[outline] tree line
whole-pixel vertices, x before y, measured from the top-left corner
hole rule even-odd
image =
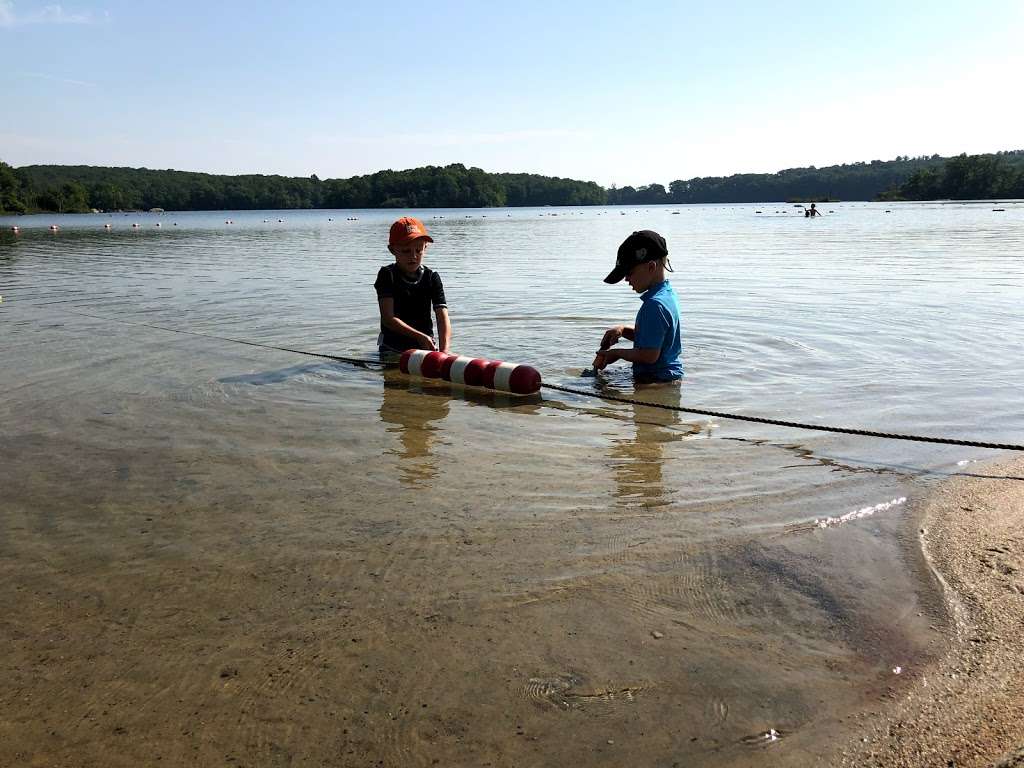
[[[38,211],[77,212],[127,210],[236,210],[338,208],[442,208],[604,204],[606,197],[605,190],[595,183],[530,174],[493,174],[456,164],[440,167],[433,166],[401,171],[384,170],[370,175],[341,179],[327,179],[265,175],[230,176],[178,171],[107,167],[38,165],[15,168],[0,162],[0,212],[21,213]]]
[[[880,197],[887,200],[990,199],[1024,198],[1024,150],[983,155],[971,155],[963,154],[946,160],[941,167],[933,167],[918,169],[905,181],[885,191]]]
[[[218,175],[192,172],[112,167],[37,165],[14,168],[0,161],[0,213],[117,211],[122,210],[241,210],[323,208],[443,208],[566,205],[572,206],[755,202],[778,201],[962,198],[1024,196],[1021,185],[1024,168],[1024,149],[987,155],[899,157],[890,161],[877,160],[819,168],[812,167],[783,170],[772,174],[743,174],[672,181],[667,188],[660,184],[604,188],[592,182],[530,174],[492,173],[458,164],[377,173],[342,179],[269,175]]]

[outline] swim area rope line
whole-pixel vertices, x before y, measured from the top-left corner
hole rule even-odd
[[[586,397],[683,413],[785,427],[906,441],[1024,452],[1024,445],[902,434],[789,421],[662,404],[547,383],[541,383],[540,388]],[[149,328],[162,331],[206,338],[341,362],[367,369],[376,370],[397,366],[393,363],[313,352],[202,333],[96,315],[62,308],[63,312],[106,321]]]
[[[267,349],[287,352],[307,356],[333,360],[350,364],[361,368],[374,369],[394,367],[379,360],[370,360],[313,352],[237,339],[138,322],[96,315],[73,310],[61,309],[60,311],[89,318],[153,329],[173,333],[195,336]]]
[[[681,407],[599,393],[546,383],[542,383],[541,388],[616,402],[706,416],[793,428],[848,434],[889,439],[1017,451],[1024,451],[1024,445],[1006,444],[946,438],[902,434],[797,422],[734,414],[716,411]]]

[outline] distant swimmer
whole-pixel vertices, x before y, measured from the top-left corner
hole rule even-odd
[[[820,212],[816,208],[816,204],[812,201],[810,208],[805,210],[805,217],[809,217],[820,216]]]

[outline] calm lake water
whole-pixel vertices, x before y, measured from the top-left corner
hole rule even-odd
[[[315,734],[286,727],[296,702],[246,699],[250,719],[275,738],[255,743],[228,702],[211,721],[248,761],[269,764],[269,740],[298,760],[342,753],[406,765],[455,764],[468,754],[513,766],[573,758],[591,764],[745,764],[813,762],[850,728],[850,718],[914,678],[941,647],[944,616],[917,543],[914,506],[937,480],[998,455],[991,451],[864,438],[695,417],[560,393],[521,401],[210,338],[215,336],[361,358],[373,356],[378,320],[373,284],[395,211],[261,211],[0,218],[0,417],[3,423],[0,518],[7,575],[26,589],[93,590],[118,606],[179,592],[197,616],[216,614],[218,595],[244,602],[260,591],[242,578],[225,586],[223,572],[263,566],[308,582],[261,606],[266,619],[247,633],[317,625],[316,659],[329,659],[348,692],[313,662],[294,671],[303,691],[359,724],[366,737],[358,744],[325,721]],[[605,327],[633,319],[639,302],[628,286],[603,284],[619,242],[634,229],[653,228],[667,237],[682,312],[686,377],[680,391],[640,390],[638,397],[703,409],[878,430],[1011,443],[1024,443],[1024,203],[824,204],[825,217],[809,220],[790,204],[417,211],[436,240],[425,258],[446,283],[457,353],[533,364],[552,383],[632,397],[625,366],[597,379],[583,375]],[[118,694],[126,717],[141,729],[176,720],[173,711],[156,712],[152,690],[169,691],[229,646],[210,641],[186,660],[170,646],[145,666],[146,695]],[[68,697],[69,682],[10,680],[2,714],[25,723],[20,754],[73,755],[74,738],[48,746],[15,692]],[[266,690],[276,634],[244,655],[239,692]],[[94,680],[68,639],[67,674],[113,690],[116,672]],[[58,615],[44,606],[24,618],[23,654],[32,656],[30,633]],[[142,668],[147,651],[117,645],[118,664]],[[160,542],[140,545],[129,509]],[[349,658],[354,625],[371,660]],[[329,584],[343,609],[313,605]],[[114,701],[74,692],[70,708]],[[14,586],[0,589],[0,608],[18,604]],[[111,563],[131,561],[139,589]],[[173,756],[177,730],[153,742]],[[430,707],[407,703],[431,686]],[[185,563],[198,575],[182,588]]]

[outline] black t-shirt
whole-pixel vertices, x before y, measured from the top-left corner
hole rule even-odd
[[[374,285],[378,298],[392,298],[394,302],[394,312],[395,316],[422,333],[433,336],[433,326],[431,307],[435,309],[447,306],[442,282],[438,273],[426,267],[421,266],[414,277],[408,277],[395,263],[380,268]],[[412,340],[403,334],[399,334],[385,328],[382,321],[383,344],[393,349],[404,350],[410,347]]]

